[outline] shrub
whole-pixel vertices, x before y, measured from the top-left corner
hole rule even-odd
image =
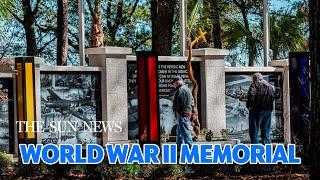
[[[169,136],[164,134],[161,134],[160,138],[160,142],[163,143],[167,142],[169,140]]]
[[[98,165],[98,168],[97,166],[96,170],[100,175],[102,178],[111,179],[122,177],[124,177],[126,174],[126,169],[125,171],[124,165],[117,164],[115,165],[111,165],[109,164],[105,161]]]
[[[178,178],[184,176],[184,170],[182,166],[177,164],[172,164],[174,165],[164,165],[165,168],[163,169],[165,169],[164,174],[169,177]]]
[[[52,174],[54,173],[50,167],[49,169],[49,165],[43,164],[45,163],[35,164],[31,164],[25,165],[27,164],[22,164],[20,161],[17,168],[17,174],[18,176],[31,177],[43,176],[47,175]]]
[[[157,172],[160,172],[158,170],[160,166],[161,165],[150,164],[148,165],[141,165],[140,168],[139,176],[141,177],[150,178],[155,178],[155,179],[163,174],[157,174]]]
[[[220,133],[221,133],[222,138],[225,140],[229,139],[229,130],[227,129],[221,129]]]
[[[134,177],[138,175],[140,171],[140,165],[138,164],[128,164],[123,166],[126,166],[124,167],[127,172],[129,176],[130,177]]]
[[[78,175],[85,174],[87,172],[87,168],[86,165],[76,165],[72,166],[69,172],[69,174],[74,175]]]
[[[4,152],[0,152],[0,168],[4,168],[12,165],[13,163],[13,159],[12,155],[8,154],[7,154]]]
[[[168,177],[171,179],[176,179],[184,176],[185,174],[185,169],[183,165],[173,164],[161,164],[159,165],[148,165],[146,166],[151,166],[152,168],[149,174],[148,175],[149,178],[154,179],[158,178],[159,177]],[[144,177],[146,177],[145,175]]]
[[[213,137],[213,132],[210,130],[209,130],[206,135],[206,140],[208,141],[212,141]]]

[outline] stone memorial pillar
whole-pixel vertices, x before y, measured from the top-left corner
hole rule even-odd
[[[270,66],[283,69],[282,70],[282,74],[283,86],[282,84],[283,90],[283,106],[284,128],[284,143],[287,144],[291,142],[291,134],[290,115],[290,95],[289,76],[289,62],[286,58],[285,60],[277,60],[269,61],[268,64]]]
[[[221,135],[220,131],[223,129],[226,129],[226,120],[225,97],[225,64],[224,57],[230,54],[228,50],[221,49],[207,48],[197,49],[193,50],[193,56],[204,58],[201,62],[200,68],[201,74],[201,111],[202,116],[201,123],[201,127],[204,127],[210,130],[214,133],[214,136],[219,136]]]
[[[113,132],[111,133],[107,132],[103,134],[103,144],[113,142],[128,141],[128,107],[127,100],[128,102],[127,93],[127,64],[126,55],[132,54],[132,48],[110,47],[103,47],[101,48],[90,48],[86,49],[86,53],[89,58],[89,66],[97,66],[102,68],[101,73],[101,85],[102,117],[102,121],[121,122],[122,131],[118,133]]]

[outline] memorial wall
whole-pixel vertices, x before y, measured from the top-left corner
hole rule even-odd
[[[11,78],[0,78],[0,151],[3,151],[7,153],[13,153],[14,134],[13,130],[14,122],[14,110],[13,89],[13,79]]]
[[[192,84],[188,77],[186,69],[186,62],[180,62],[176,61],[172,62],[164,61],[159,61],[158,69],[159,83],[159,93],[160,115],[160,122],[161,134],[164,134],[172,136],[176,135],[175,129],[177,124],[175,115],[172,108],[173,106],[173,100],[175,92],[172,87],[172,83],[175,77],[178,75],[182,77],[189,88],[192,89]],[[136,62],[128,62],[128,68],[127,66],[128,74],[128,121],[129,125],[128,126],[129,130],[128,134],[130,139],[134,139],[138,138],[139,131],[138,124],[138,108],[137,85],[136,81],[137,77],[137,67]],[[200,98],[201,94],[200,69],[200,62],[193,62],[193,67],[196,78],[199,84],[198,103],[199,107],[199,112],[201,112],[200,108],[201,102]]]
[[[252,73],[240,72],[226,72],[226,85],[225,89],[226,97],[226,118],[227,128],[229,132],[230,137],[238,139],[245,143],[250,142],[249,131],[249,122],[248,118],[249,114],[248,110],[246,107],[246,96],[252,81]],[[274,110],[272,111],[271,122],[272,129],[271,134],[271,138],[273,142],[284,142],[284,133],[283,104],[282,81],[282,77],[281,73],[273,72],[268,73],[262,73],[265,80],[266,80],[275,88],[276,92],[276,99],[274,103]]]
[[[73,144],[77,143],[84,144],[90,144],[88,143],[98,144],[102,143],[101,133],[90,132],[91,124],[92,121],[101,121],[101,96],[100,73],[94,72],[41,72],[40,83],[41,81],[41,118],[44,123],[43,127],[44,131],[41,136],[43,144],[53,143],[56,144]],[[61,127],[60,131],[51,129],[54,127]],[[72,129],[76,127],[76,131]]]

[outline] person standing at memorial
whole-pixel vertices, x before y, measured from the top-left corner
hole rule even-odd
[[[270,144],[271,142],[270,136],[271,132],[271,114],[273,110],[273,103],[275,98],[275,94],[274,87],[270,83],[263,79],[262,73],[255,73],[252,77],[252,82],[249,89],[247,96],[247,100],[246,105],[249,110],[249,133],[252,144],[259,144],[259,129],[261,129],[262,144]]]
[[[179,151],[181,147],[182,142],[183,143],[187,143],[190,147],[193,142],[191,133],[190,128],[190,120],[192,113],[192,99],[193,99],[191,91],[185,84],[183,80],[180,76],[176,76],[173,83],[173,87],[176,91],[174,96],[173,109],[177,118],[177,131],[176,129],[177,134],[176,141],[178,148]]]

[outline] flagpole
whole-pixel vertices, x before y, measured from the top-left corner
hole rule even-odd
[[[185,44],[187,43],[186,36],[186,1],[184,0],[179,0],[179,13],[180,19],[179,17],[180,25],[180,54],[181,56],[185,56],[186,55],[185,53],[187,45]]]
[[[82,67],[85,63],[85,34],[84,19],[83,2],[83,0],[78,0],[79,19],[79,50],[80,60],[80,64]]]
[[[268,0],[264,0],[263,3],[263,33],[264,37],[263,41],[264,47],[264,66],[266,67],[268,66],[268,62],[270,59],[269,51],[270,47],[270,36],[269,19],[269,13]]]

